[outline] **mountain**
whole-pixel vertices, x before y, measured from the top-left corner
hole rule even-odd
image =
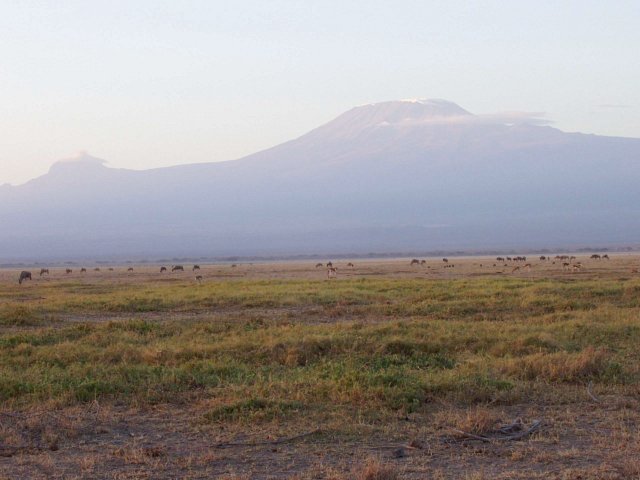
[[[257,255],[471,249],[637,243],[640,238],[640,140],[562,132],[531,116],[518,114],[474,115],[455,104],[444,100],[403,100],[358,106],[297,139],[234,161],[186,165],[143,171],[108,168],[105,162],[85,154],[53,164],[48,173],[21,186],[0,186],[0,259],[129,256]]]

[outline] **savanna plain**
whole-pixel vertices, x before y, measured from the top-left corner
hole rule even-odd
[[[430,259],[412,266],[409,259],[333,261],[338,274],[331,278],[315,262],[200,265],[201,269],[160,272],[160,265],[118,266],[65,273],[65,268],[50,268],[49,276],[32,267],[33,279],[18,285],[19,269],[0,269],[0,479],[146,479],[265,478],[390,480],[403,479],[640,479],[640,256],[612,254],[608,260],[579,255],[565,267],[560,260],[527,259],[532,266],[489,258]]]

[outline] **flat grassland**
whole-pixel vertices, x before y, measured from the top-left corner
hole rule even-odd
[[[442,479],[640,479],[640,292],[639,257],[613,254],[611,260],[593,260],[578,256],[583,268],[566,270],[559,261],[530,260],[531,268],[512,271],[515,265],[486,258],[451,258],[448,267],[439,259],[428,259],[425,265],[409,266],[409,260],[337,262],[338,276],[331,280],[315,262],[202,266],[198,272],[160,272],[158,266],[119,267],[66,274],[58,268],[18,285],[19,270],[0,270],[0,478],[208,478]]]

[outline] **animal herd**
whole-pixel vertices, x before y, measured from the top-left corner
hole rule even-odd
[[[584,269],[584,264],[577,260],[577,256],[564,254],[553,257],[546,255],[541,255],[537,258],[542,262],[551,262],[554,266],[557,261],[563,270],[575,272]],[[511,273],[530,271],[535,266],[531,263],[527,263],[527,256],[498,256],[495,260],[507,268],[511,262]],[[328,279],[336,278],[338,273],[338,267],[334,265],[332,261],[325,263],[320,262],[315,264],[315,268],[326,268],[327,276]],[[425,259],[420,259],[414,258],[409,261],[410,266],[427,266],[427,268],[431,268]],[[27,280],[32,280],[32,272],[24,270],[20,274],[18,280],[20,285]],[[598,261],[607,260],[611,260],[608,254],[592,254],[588,259]],[[185,267],[182,265],[171,265],[170,272],[185,272]],[[442,263],[444,268],[454,268],[455,264],[451,263],[448,258],[444,257]],[[39,277],[50,275],[50,268],[40,268]],[[192,272],[200,272],[201,268],[199,264],[194,264],[191,268]],[[348,262],[345,267],[352,270],[356,269],[354,263]],[[73,268],[64,268],[65,274],[69,275],[73,273]],[[199,274],[194,277],[197,282],[203,282],[203,276]],[[169,267],[161,266],[160,273],[164,273],[169,271]],[[81,267],[79,271],[82,275],[87,273],[87,268]],[[126,272],[130,273],[134,272],[134,267],[128,267]],[[92,270],[97,273],[101,272],[101,267],[96,267]],[[639,268],[632,268],[630,273],[638,273]],[[116,270],[112,267],[108,267],[108,271],[112,272]],[[236,268],[237,264],[232,264],[230,268]],[[494,262],[493,267],[499,267]],[[481,269],[483,264],[478,264]]]

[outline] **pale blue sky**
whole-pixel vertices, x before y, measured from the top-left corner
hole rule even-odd
[[[358,104],[411,97],[448,99],[477,114],[506,111],[543,111],[556,127],[569,131],[640,137],[640,1],[376,1],[204,1],[114,0],[0,1],[0,182],[19,183],[45,172],[53,161],[82,149],[107,160],[111,166],[141,169],[175,164],[233,159],[294,138]]]

